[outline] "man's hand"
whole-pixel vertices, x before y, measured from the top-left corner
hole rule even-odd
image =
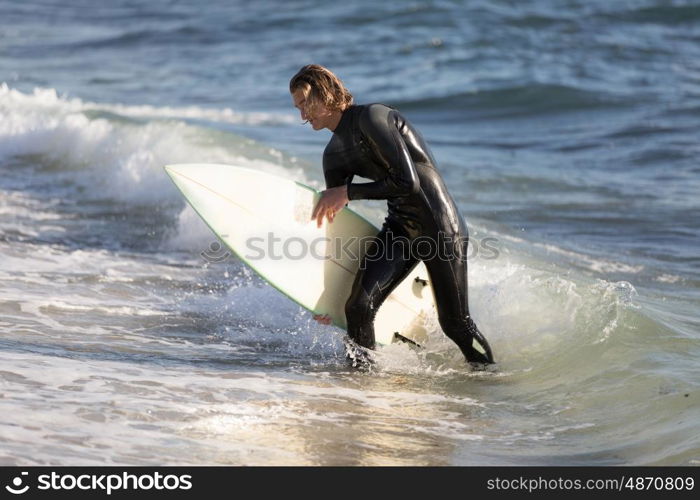
[[[326,325],[330,325],[332,322],[332,320],[330,316],[326,314],[326,315],[313,314],[313,319],[317,321],[318,323]]]
[[[326,217],[329,223],[332,223],[337,212],[343,208],[349,201],[347,194],[347,185],[343,185],[336,187],[327,189],[322,192],[320,199],[313,211],[311,219],[316,219],[317,223],[317,227],[321,227],[324,217]]]

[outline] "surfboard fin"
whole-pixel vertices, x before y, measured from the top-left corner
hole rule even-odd
[[[398,332],[394,332],[394,341],[396,341],[409,344],[417,347],[421,347],[422,346],[418,343],[402,335]]]
[[[416,277],[414,281],[423,285],[423,286],[427,286],[428,285],[428,281],[420,278],[421,277]]]

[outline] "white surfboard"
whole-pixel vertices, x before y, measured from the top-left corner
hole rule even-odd
[[[320,194],[310,186],[252,169],[220,164],[180,164],[165,166],[166,171],[187,200],[222,242],[240,259],[274,287],[305,308],[317,314],[328,314],[336,326],[346,329],[344,308],[368,240],[380,230],[348,207],[339,212],[330,225],[325,219],[321,229],[310,216]],[[427,340],[426,318],[430,316],[435,306],[426,268],[422,262],[391,294],[380,308],[374,320],[376,343],[386,345],[399,340],[408,340],[420,345]]]

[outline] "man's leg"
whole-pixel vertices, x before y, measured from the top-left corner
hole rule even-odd
[[[346,303],[345,308],[349,337],[360,346],[370,349],[375,348],[374,321],[375,315],[383,302],[411,271],[418,261],[411,257],[408,245],[408,240],[398,227],[392,229],[385,224],[372,243],[368,248],[354,281],[351,293]]]
[[[446,242],[446,238],[438,239],[437,235],[434,240],[440,247],[441,252],[436,252],[436,255],[425,262],[435,297],[439,322],[445,334],[456,343],[469,362],[486,363],[494,362],[489,344],[479,330],[470,315],[468,304],[467,275],[467,239],[454,236]]]

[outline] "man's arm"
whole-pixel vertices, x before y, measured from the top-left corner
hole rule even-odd
[[[398,129],[397,122],[398,118],[395,110],[382,105],[372,105],[361,115],[359,123],[360,129],[363,134],[370,142],[374,150],[386,165],[387,177],[381,180],[369,183],[355,184],[348,182],[348,196],[349,200],[364,199],[385,199],[418,193],[420,187],[419,178],[414,164],[407,147]]]

